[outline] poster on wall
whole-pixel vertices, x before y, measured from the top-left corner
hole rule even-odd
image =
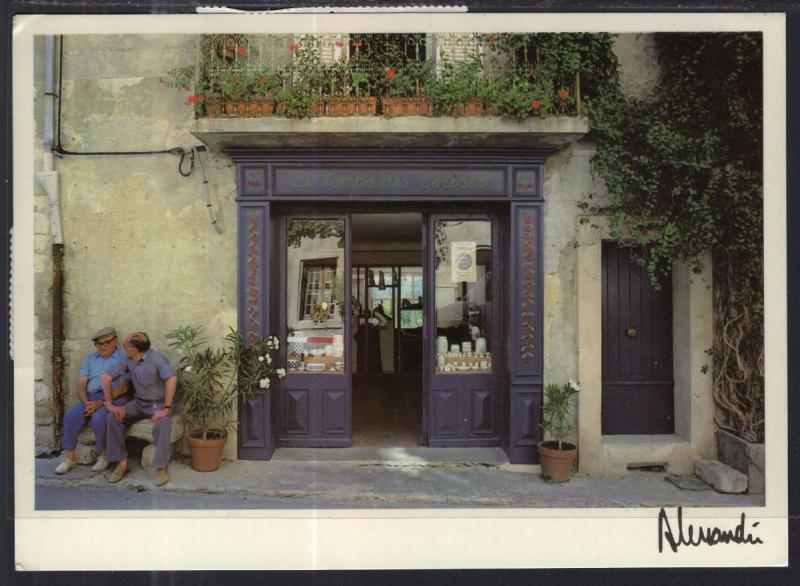
[[[452,261],[451,268],[451,279],[453,283],[464,282],[476,282],[477,278],[476,267],[476,242],[451,242],[451,257]]]

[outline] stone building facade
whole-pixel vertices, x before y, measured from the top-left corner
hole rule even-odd
[[[171,361],[179,358],[168,349],[165,333],[181,324],[202,324],[210,339],[222,338],[230,327],[242,326],[240,235],[241,162],[230,156],[240,139],[239,150],[284,145],[311,152],[324,136],[335,135],[343,146],[350,136],[372,136],[365,149],[385,149],[398,145],[398,137],[440,135],[467,145],[466,150],[505,139],[523,149],[533,135],[570,137],[549,150],[541,165],[542,360],[544,381],[581,381],[576,431],[581,472],[620,473],[641,465],[663,465],[673,472],[691,472],[694,458],[714,456],[711,377],[701,372],[712,337],[711,286],[707,275],[691,275],[684,267],[676,267],[671,290],[671,356],[674,391],[673,430],[664,434],[604,434],[602,417],[603,261],[604,220],[600,217],[581,225],[578,204],[590,195],[598,202],[605,189],[589,164],[594,151],[584,118],[564,118],[515,122],[492,117],[477,119],[426,118],[248,119],[197,119],[184,94],[160,81],[166,70],[195,62],[198,38],[194,35],[69,35],[61,38],[63,49],[60,97],[60,140],[64,150],[78,152],[153,151],[207,144],[202,159],[218,230],[210,222],[200,172],[182,176],[178,156],[170,154],[67,156],[56,158],[64,244],[64,387],[67,406],[75,400],[73,388],[82,357],[91,350],[90,334],[108,324],[120,332],[145,331]],[[52,278],[50,206],[45,188],[35,185],[35,359],[36,445],[54,447],[52,368]],[[647,34],[619,35],[615,47],[623,90],[630,95],[652,95],[658,71],[653,39]],[[32,147],[37,169],[41,169],[45,39],[36,38],[36,140]],[[237,437],[229,437],[225,457],[237,458]]]

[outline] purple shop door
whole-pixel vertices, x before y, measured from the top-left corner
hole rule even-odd
[[[349,221],[346,217],[327,215],[293,215],[282,218],[280,240],[278,245],[282,295],[279,311],[280,330],[283,334],[282,353],[288,374],[278,387],[278,442],[280,446],[309,447],[345,447],[351,445],[351,427],[352,411],[351,394],[350,333],[351,294]]]
[[[431,215],[428,220],[426,233],[427,243],[426,299],[427,319],[426,367],[428,373],[427,414],[428,446],[497,446],[500,439],[500,402],[497,382],[501,368],[497,307],[497,235],[496,224],[491,217],[484,215]]]

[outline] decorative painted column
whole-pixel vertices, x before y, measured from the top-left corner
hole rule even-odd
[[[508,316],[508,347],[510,372],[509,425],[509,458],[512,463],[538,463],[536,447],[541,435],[539,426],[542,397],[543,347],[542,212],[541,203],[514,203],[511,207],[511,257],[509,265],[509,282],[511,294]]]
[[[251,192],[257,197],[240,199],[238,215],[238,228],[239,240],[238,327],[249,338],[260,338],[270,333],[270,321],[269,309],[272,258],[270,244],[270,204],[253,193],[265,188],[266,181],[259,181],[259,169],[245,168],[240,170],[240,194],[245,196]],[[254,393],[239,406],[238,453],[239,459],[270,459],[275,449],[274,432],[271,425],[272,391]]]

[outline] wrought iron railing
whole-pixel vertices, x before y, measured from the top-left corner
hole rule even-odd
[[[254,35],[234,34],[204,35],[199,39],[196,64],[170,70],[165,81],[187,92],[187,100],[201,117],[284,116],[288,117],[378,115],[390,116],[411,115],[437,116],[494,115],[519,120],[533,116],[573,116],[581,114],[580,77],[580,53],[573,39],[561,42],[559,35],[513,34],[349,34],[307,35],[273,34]]]

